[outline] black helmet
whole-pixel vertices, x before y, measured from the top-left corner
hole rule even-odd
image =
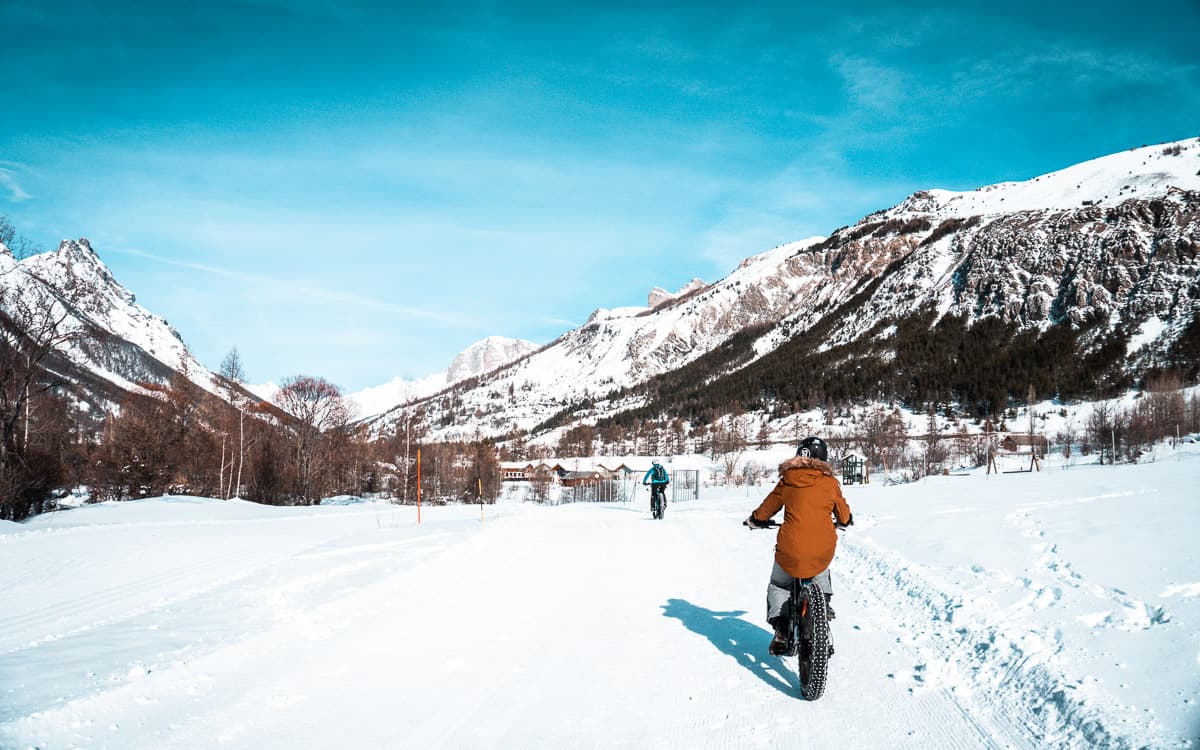
[[[825,442],[816,436],[811,436],[804,439],[799,445],[797,451],[797,456],[804,456],[814,458],[823,461],[828,461],[828,451]]]

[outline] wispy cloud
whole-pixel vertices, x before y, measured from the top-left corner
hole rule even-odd
[[[898,112],[911,94],[911,87],[906,75],[897,68],[863,57],[838,53],[830,58],[831,67],[839,73],[847,88],[851,104],[856,107],[862,107],[888,114]]]
[[[22,202],[34,197],[24,189],[18,180],[16,173],[20,166],[10,162],[4,162],[0,161],[0,186],[9,193],[10,199],[16,202]]]
[[[112,249],[114,253],[141,258],[165,265],[192,270],[246,282],[260,288],[266,287],[298,297],[319,299],[340,304],[355,306],[412,317],[431,320],[450,325],[473,328],[484,328],[483,324],[439,311],[406,306],[364,295],[348,293],[340,290],[330,289],[259,274],[169,258],[135,249]]]
[[[1194,84],[1200,72],[1200,65],[1191,62],[1179,63],[1156,59],[1142,52],[1106,51],[1057,45],[1030,51],[1016,50],[978,61],[956,73],[943,96],[948,103],[961,104],[967,100],[1001,96],[1013,98],[1034,90],[1052,91],[1058,96],[1077,90],[1093,92],[1109,87],[1131,84],[1167,90],[1181,89]]]
[[[884,179],[866,179],[856,174],[853,167],[844,161],[836,144],[816,144],[805,158],[786,165],[768,178],[740,186],[727,202],[727,207],[701,236],[702,254],[724,272],[731,271],[745,258],[801,238],[829,234],[840,225],[855,221],[871,211],[889,206],[904,196],[909,187]]]

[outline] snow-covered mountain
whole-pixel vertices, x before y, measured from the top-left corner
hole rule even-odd
[[[815,350],[890,332],[880,321],[903,319],[935,306],[937,317],[953,314],[967,323],[994,317],[1021,330],[1102,319],[1099,337],[1119,327],[1134,331],[1131,366],[1145,365],[1164,352],[1196,318],[1200,282],[1200,138],[1113,154],[1023,182],[1003,183],[968,192],[922,191],[829,236],[788,244],[748,259],[724,279],[671,300],[651,295],[653,307],[597,310],[587,322],[533,355],[463,387],[453,388],[418,404],[440,434],[448,436],[478,430],[492,434],[531,429],[559,413],[586,420],[645,404],[648,397],[635,389],[653,377],[685,368],[734,340],[748,352],[692,378],[701,381],[747,365],[821,324],[828,336],[811,344]]]
[[[36,255],[17,261],[6,247],[0,244],[0,303],[9,314],[22,315],[34,324],[59,319],[58,330],[66,335],[65,358],[50,359],[45,364],[70,381],[97,378],[112,388],[103,388],[108,394],[138,390],[142,383],[164,384],[175,373],[183,373],[201,388],[215,393],[216,377],[191,355],[178,333],[163,318],[138,305],[133,294],[118,282],[85,239],[63,241],[57,250]]]
[[[1142,341],[1142,348],[1172,341],[1194,318],[1200,290],[1200,138],[1170,144],[1144,147],[1097,159],[1026,181],[994,185],[967,192],[919,191],[891,209],[874,213],[788,261],[824,281],[832,293],[801,307],[756,346],[763,353],[808,327],[814,315],[830,311],[832,304],[849,298],[865,279],[880,281],[868,300],[845,317],[828,346],[864,335],[880,318],[900,316],[934,303],[940,315],[955,314],[969,322],[991,316],[1020,327],[1042,329],[1064,320],[1076,324],[1094,316],[1107,320],[1109,330],[1121,324],[1159,333]]]
[[[430,414],[447,425],[439,434],[456,438],[477,428],[489,434],[500,434],[513,429],[529,429],[565,407],[597,399],[614,390],[632,386],[691,361],[747,327],[772,324],[794,309],[794,301],[809,285],[809,278],[777,273],[783,260],[800,248],[818,242],[821,237],[781,247],[743,262],[739,270],[720,282],[662,302],[656,307],[628,307],[595,310],[582,327],[569,331],[543,349],[470,383],[418,402]],[[381,416],[381,427],[403,417],[398,409]],[[452,410],[472,415],[459,424],[445,416]]]
[[[456,356],[445,373],[445,383],[449,385],[469,378],[485,374],[516,360],[537,350],[539,345],[529,341],[496,336],[491,336],[473,344]]]
[[[398,377],[382,385],[368,388],[349,394],[348,398],[356,405],[360,418],[369,418],[383,413],[399,405],[430,396],[458,382],[487,373],[537,350],[539,345],[525,340],[493,336],[474,343],[456,356],[445,371],[432,374],[416,380],[408,380]]]
[[[23,315],[36,325],[38,321],[63,319],[58,325],[65,340],[64,357],[50,357],[44,364],[59,376],[77,385],[83,398],[107,410],[120,400],[120,393],[141,391],[143,384],[164,385],[176,373],[183,374],[206,391],[221,396],[218,377],[192,356],[177,331],[164,319],[137,304],[134,294],[118,282],[86,239],[64,240],[56,251],[34,255],[18,261],[7,247],[0,244],[0,306],[15,316]],[[538,345],[527,341],[491,336],[472,345],[457,356],[446,370],[415,381],[397,380],[350,395],[363,416],[371,416],[417,398],[426,397],[464,379],[478,376],[536,350]],[[275,383],[246,387],[247,392],[273,404],[279,389]]]

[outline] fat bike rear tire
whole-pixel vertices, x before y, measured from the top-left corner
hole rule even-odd
[[[828,670],[830,634],[827,616],[827,604],[823,593],[815,586],[807,602],[807,613],[800,621],[798,645],[798,670],[801,692],[806,701],[815,701],[822,696],[826,685]]]

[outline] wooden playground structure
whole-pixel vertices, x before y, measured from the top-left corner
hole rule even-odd
[[[988,445],[987,474],[1040,472],[1040,464],[1048,448],[1048,442],[1045,436],[1036,434],[1013,434],[1005,435],[996,445]],[[1026,457],[1030,461],[1025,465]],[[1002,460],[997,463],[997,456]],[[1004,464],[1005,468],[1001,468],[1000,464]]]

